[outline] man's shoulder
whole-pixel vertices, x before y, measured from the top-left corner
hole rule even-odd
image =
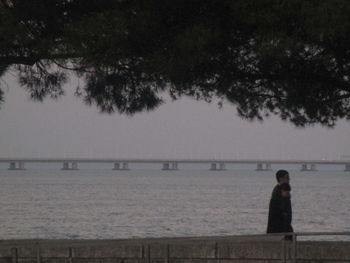
[[[281,195],[281,191],[280,186],[278,183],[274,188],[272,192],[272,196],[271,196],[272,198],[276,197],[280,197]]]

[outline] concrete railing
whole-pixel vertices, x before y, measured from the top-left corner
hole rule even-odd
[[[305,236],[350,236],[350,232],[301,232],[297,233],[288,233],[291,234],[293,242],[292,251],[292,255],[293,263],[296,263],[300,257],[300,254],[304,254],[306,253],[310,254],[315,253],[315,249],[303,241],[302,243],[298,242],[298,237]],[[337,257],[341,257],[340,261],[341,260],[350,258],[345,254],[350,253],[350,247],[348,247],[350,242],[342,243],[336,242],[337,244],[336,246],[332,246],[332,243],[328,243],[327,248],[329,249],[322,249],[322,251],[316,251],[317,255],[313,255],[313,257],[321,257],[326,261],[329,257],[333,260],[339,260]],[[285,249],[286,249],[284,244],[284,255],[286,254]],[[286,258],[284,256],[284,262],[286,262]]]
[[[297,237],[308,235],[330,235],[330,233],[294,233],[294,241],[286,241],[281,236],[275,235],[243,236],[185,238],[163,238],[141,239],[108,240],[0,240],[0,263],[128,263],[246,263],[294,262],[305,263],[327,263],[336,262],[341,263],[350,262],[350,242],[326,241],[297,241]]]

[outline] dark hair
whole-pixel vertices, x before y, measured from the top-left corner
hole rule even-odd
[[[291,191],[291,188],[289,184],[287,183],[283,183],[280,185],[280,189],[284,191]]]
[[[288,171],[284,170],[279,170],[276,172],[276,176],[277,182],[279,182],[281,178],[286,176],[289,175]]]

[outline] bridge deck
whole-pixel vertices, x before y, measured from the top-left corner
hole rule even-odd
[[[101,158],[100,159],[96,158],[0,158],[0,162],[14,162],[47,163],[68,162],[91,163],[112,163],[116,162],[123,163],[123,162],[130,163],[189,163],[210,163],[243,164],[255,164],[259,163],[282,164],[306,164],[304,163],[313,164],[349,164],[350,160],[294,160],[286,159],[288,160],[274,159],[173,159],[169,158],[169,159],[164,158],[160,159],[145,159],[127,158],[123,159]]]

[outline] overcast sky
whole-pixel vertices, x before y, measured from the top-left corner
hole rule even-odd
[[[0,108],[0,158],[11,157],[32,157],[55,158],[67,157],[124,158],[248,158],[301,159],[342,159],[344,155],[350,155],[350,122],[340,121],[334,129],[330,129],[318,126],[304,129],[296,128],[291,124],[280,121],[277,117],[268,119],[262,123],[243,120],[238,117],[235,108],[231,105],[227,104],[220,110],[216,104],[209,104],[186,98],[173,102],[169,101],[154,111],[129,117],[116,113],[112,115],[101,114],[97,108],[87,106],[79,99],[71,95],[78,82],[73,79],[66,87],[67,95],[58,101],[46,100],[43,104],[31,101],[28,94],[14,81],[7,77],[5,87],[2,81],[2,86],[5,93],[5,101]]]

